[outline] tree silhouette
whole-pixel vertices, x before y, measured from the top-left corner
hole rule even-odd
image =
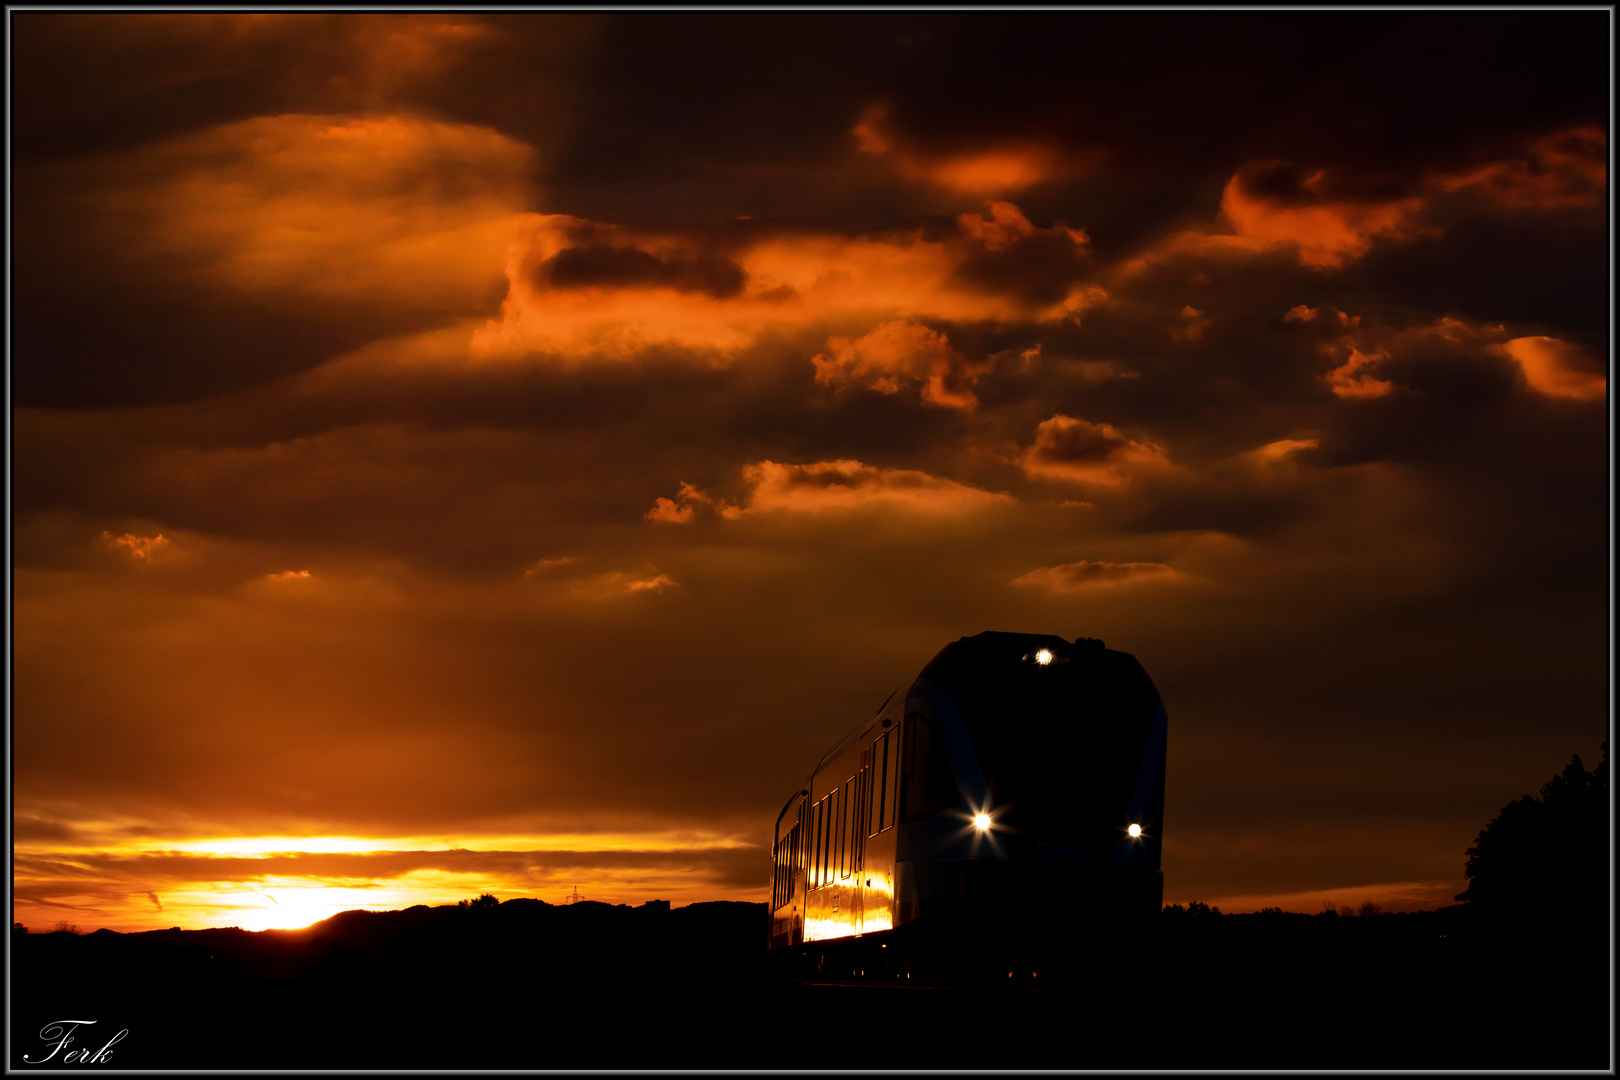
[[[1167,905],[1163,909],[1163,915],[1174,918],[1189,917],[1207,917],[1213,915],[1220,915],[1222,911],[1217,907],[1213,908],[1201,901],[1192,901],[1184,908],[1178,904]]]
[[[1589,773],[1578,755],[1536,795],[1508,802],[1466,851],[1468,888],[1456,897],[1481,913],[1512,920],[1574,918],[1583,923],[1606,918],[1608,897],[1609,825],[1608,812],[1607,744],[1603,742],[1604,760]]]

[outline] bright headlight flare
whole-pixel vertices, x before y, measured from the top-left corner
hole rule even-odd
[[[1142,833],[1142,828],[1140,824],[1133,823],[1128,826],[1126,831],[1131,838],[1135,839],[1141,837]]]
[[[975,815],[973,819],[973,823],[976,829],[980,831],[986,831],[991,827],[992,821],[990,815],[981,812]]]
[[[1053,657],[1053,653],[1048,649],[1041,649],[1035,653],[1034,658],[1035,662],[1039,665],[1044,666],[1051,664]]]

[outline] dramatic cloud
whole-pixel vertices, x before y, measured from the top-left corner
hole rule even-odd
[[[731,360],[768,335],[828,323],[873,326],[898,319],[1064,323],[1107,299],[1100,286],[1059,276],[1034,293],[973,274],[976,257],[1021,239],[1038,246],[1055,240],[1073,252],[1084,238],[1063,226],[1038,231],[1007,203],[997,219],[963,215],[963,221],[983,223],[955,234],[908,226],[855,237],[809,231],[751,231],[729,240],[729,254],[716,253],[688,235],[645,232],[563,216],[528,216],[525,237],[506,260],[510,288],[499,319],[489,321],[473,339],[475,355],[512,356],[538,350],[559,359],[577,355],[625,358],[659,346],[670,346]],[[953,405],[965,399],[959,391],[941,390]]]
[[[532,157],[530,148],[486,128],[392,116],[363,117],[283,115],[241,121],[96,161],[93,165],[65,163],[37,178],[62,187],[56,206],[83,219],[111,250],[215,289],[421,306],[440,311],[473,308],[484,300],[514,235]]]
[[[1129,438],[1107,423],[1096,424],[1059,414],[1037,425],[1034,443],[1023,452],[1018,462],[1027,475],[1107,489],[1125,486],[1136,474],[1162,469],[1170,465],[1161,448],[1149,441]]]
[[[1420,230],[1417,220],[1425,205],[1420,198],[1365,194],[1344,189],[1323,169],[1306,174],[1288,162],[1258,162],[1247,167],[1232,178],[1222,194],[1221,211],[1243,238],[1265,244],[1292,245],[1304,265],[1333,270],[1366,253],[1377,240],[1410,238]]]
[[[664,497],[657,498],[653,508],[645,516],[650,521],[666,524],[685,524],[693,521],[699,507],[705,507],[724,518],[735,520],[741,516],[742,511],[736,504],[716,499],[691,484],[683,482],[675,500]]]
[[[925,154],[903,144],[890,131],[890,110],[885,105],[874,105],[866,110],[852,132],[861,152],[875,157],[904,177],[969,195],[1012,194],[1052,177],[1062,169],[1058,153],[1051,147],[1028,144],[1006,144],[947,154]]]
[[[1166,899],[1431,906],[1460,891],[1463,850],[1498,807],[1602,740],[1608,699],[1608,13],[906,12],[860,17],[788,12],[757,16],[13,13],[13,730],[16,920],[100,926],[300,925],[342,909],[571,892],[614,902],[765,898],[769,822],[814,760],[951,639],[993,628],[1100,638],[1141,658],[1171,713]]]
[[[970,363],[952,347],[945,335],[915,323],[897,321],[884,324],[858,339],[832,338],[827,342],[831,355],[819,354],[812,358],[818,383],[839,386],[857,385],[889,394],[900,392],[902,381],[922,384],[921,395],[923,401],[939,406],[972,409],[979,403],[971,390],[986,365]]]
[[[813,513],[862,509],[874,506],[886,506],[929,515],[954,515],[1012,502],[1007,494],[989,492],[917,470],[883,469],[849,459],[800,465],[782,464],[767,460],[744,467],[744,477],[754,486],[744,512]]]
[[[1552,337],[1534,336],[1512,339],[1497,348],[1520,366],[1528,386],[1546,396],[1581,400],[1600,400],[1606,398],[1607,386],[1605,377],[1596,370],[1597,366],[1581,349]]]
[[[1179,573],[1174,568],[1160,563],[1144,562],[1115,563],[1102,561],[1092,562],[1083,560],[1075,563],[1039,568],[1013,579],[1011,585],[1041,588],[1050,593],[1060,595],[1121,586],[1142,581],[1178,577]]]
[[[1342,398],[1358,399],[1384,396],[1394,390],[1394,384],[1388,381],[1375,378],[1371,371],[1380,361],[1389,359],[1383,352],[1365,354],[1352,346],[1343,364],[1327,373],[1325,377],[1335,394]]]
[[[115,537],[110,532],[104,531],[101,535],[102,540],[115,549],[123,549],[131,558],[144,562],[150,561],[154,552],[168,546],[169,542],[161,533],[151,537],[140,537],[128,533]]]
[[[1547,210],[1601,205],[1606,195],[1606,134],[1595,127],[1581,127],[1548,135],[1532,142],[1524,156],[1495,161],[1465,172],[1441,177],[1438,182],[1443,191],[1479,193],[1501,208]]]

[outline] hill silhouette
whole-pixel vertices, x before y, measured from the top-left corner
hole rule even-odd
[[[774,982],[764,964],[765,905],[726,902],[629,908],[589,902],[560,906],[522,899],[384,912],[350,911],[298,931],[194,930],[13,934],[12,1068],[28,1069],[45,1047],[38,1034],[50,1020],[96,1019],[75,1045],[97,1049],[120,1029],[129,1033],[112,1051],[119,1068],[222,1069],[981,1068],[1602,1068],[1607,1062],[1606,998],[1563,983],[1524,991],[1538,957],[1507,965],[1466,904],[1433,912],[1352,918],[1279,912],[1239,915],[1171,909],[1134,939],[1096,940],[1093,966],[1068,985],[1043,988],[1023,976],[1005,988],[909,988],[844,984],[832,963],[822,986]]]

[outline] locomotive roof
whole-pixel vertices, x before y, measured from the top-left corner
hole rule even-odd
[[[1105,650],[1103,640],[1080,637],[1071,642],[1057,635],[991,631],[985,631],[976,635],[965,636],[947,645],[927,663],[916,678],[923,678],[943,660],[956,661],[965,652],[984,652],[990,660],[1014,659],[1032,654],[1041,649],[1048,649],[1061,659],[1070,659],[1083,649]],[[891,693],[879,708],[856,724],[851,731],[820,758],[812,771],[812,777],[840,755],[888,706],[897,692]]]

